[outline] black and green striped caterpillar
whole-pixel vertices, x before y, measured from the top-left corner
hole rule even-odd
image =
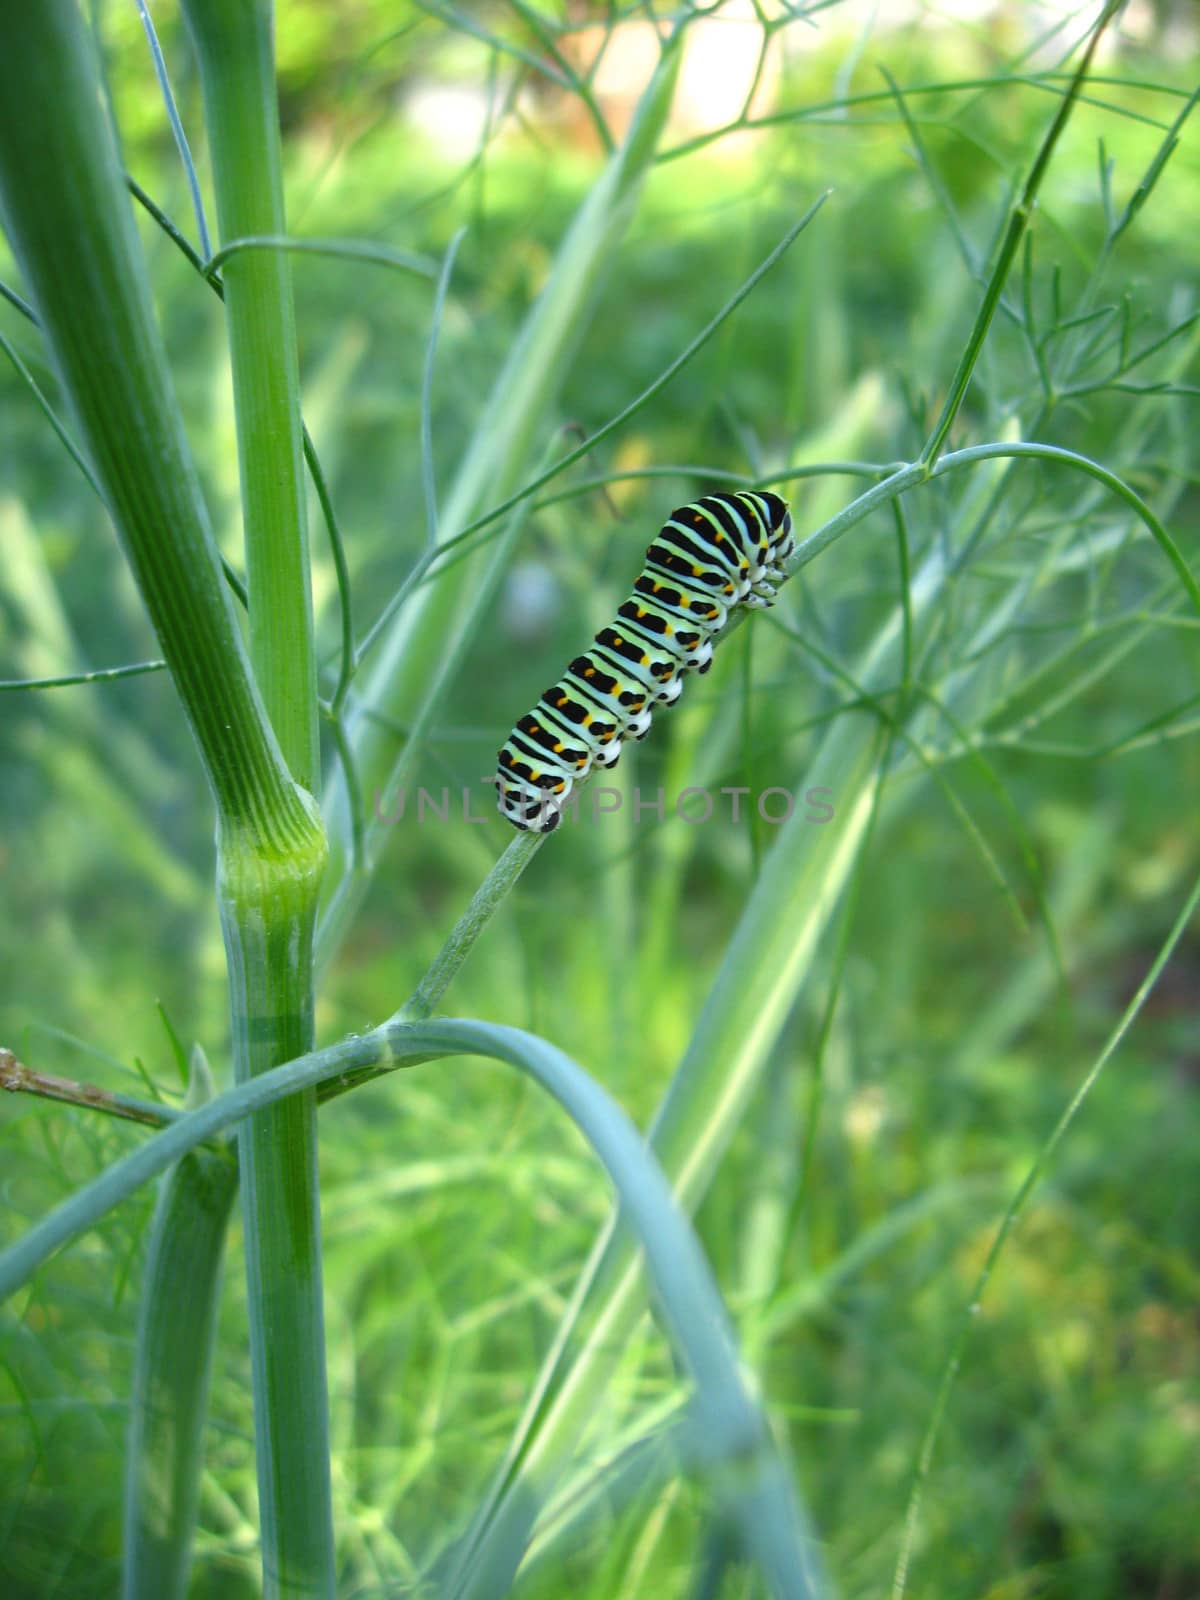
[[[575,785],[596,766],[614,767],[625,739],[642,739],[650,728],[652,707],[675,703],[687,670],[708,671],[715,640],[738,609],[770,606],[786,576],[783,564],[793,548],[791,516],[786,501],[769,491],[716,493],[674,510],[647,551],[644,566],[613,624],[599,631],[589,649],[571,662],[563,676],[516,725],[499,753],[498,792],[500,813],[519,830],[552,832]]]

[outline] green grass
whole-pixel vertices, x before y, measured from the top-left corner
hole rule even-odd
[[[836,828],[642,821],[560,831],[512,878],[435,1009],[534,1032],[586,1066],[642,1128],[672,1102],[661,1137],[842,1596],[888,1594],[912,1528],[907,1594],[1185,1599],[1195,1588],[1196,1203],[1195,947],[1190,927],[1058,1145],[1046,1144],[1160,952],[1196,880],[1197,617],[1180,577],[1133,501],[1062,455],[1084,455],[1140,498],[1192,568],[1196,562],[1196,143],[1180,53],[1125,29],[1067,122],[946,449],[1036,440],[1059,459],[979,458],[879,505],[791,579],[776,613],[739,630],[614,780],[650,788],[831,784]],[[857,40],[825,10],[786,70],[778,105],[799,110],[742,146],[724,140],[655,165],[567,349],[541,344],[518,416],[489,415],[486,398],[539,291],[574,292],[555,255],[602,161],[523,111],[464,173],[394,111],[398,82],[484,83],[489,50],[430,19],[373,54],[397,16],[364,3],[280,10],[281,105],[289,227],[306,238],[373,239],[437,265],[463,226],[437,328],[424,455],[421,394],[435,295],[430,279],[349,258],[291,255],[304,410],[344,536],[359,640],[425,551],[431,474],[445,538],[495,508],[652,386],[826,188],[833,194],[790,249],[670,384],[525,504],[450,581],[478,608],[442,697],[425,707],[421,688],[452,659],[446,626],[413,633],[411,714],[428,719],[407,788],[480,786],[507,728],[621,598],[654,526],[717,471],[775,480],[822,463],[867,462],[866,472],[790,479],[799,534],[812,535],[930,438],[977,314],[1008,209],[1056,110],[1086,18],[1022,64],[1015,32],[926,23]],[[452,1544],[477,1514],[515,1437],[525,1441],[516,1478],[546,1495],[521,1594],[732,1596],[764,1592],[713,1505],[731,1487],[686,1433],[686,1386],[667,1342],[610,1264],[578,1323],[613,1333],[577,1365],[579,1412],[555,1397],[582,1341],[544,1370],[550,1399],[533,1426],[520,1420],[609,1209],[610,1189],[583,1140],[527,1080],[460,1056],[364,1085],[321,1110],[319,1141],[337,1593],[451,1592]],[[170,682],[163,674],[2,696],[5,862],[0,1041],[33,1069],[180,1104],[180,1071],[161,1013],[232,1082],[207,793]],[[5,1306],[0,1573],[16,1595],[107,1596],[119,1585],[122,1463],[153,1196],[144,1186],[41,1268]],[[158,654],[99,504],[13,369],[0,374],[1,677],[50,678]],[[317,1044],[369,1034],[414,991],[512,835],[491,813],[485,826],[396,826],[316,995]],[[261,1586],[241,1221],[235,1206],[215,1347],[191,1594],[254,1595]],[[219,301],[146,217],[138,217],[174,380],[223,554],[244,571],[232,397]],[[14,1095],[3,1128],[8,1243],[148,1140],[134,1125]],[[108,72],[128,169],[191,235],[189,199],[133,7],[103,12]],[[321,693],[336,691],[342,618],[319,505],[308,496]],[[205,186],[209,177],[198,88],[183,32],[164,14],[163,49]],[[34,329],[0,304],[2,332],[61,415],[64,401]],[[972,1315],[979,1276],[1015,1195],[1045,1161]],[[500,7],[485,22],[524,50],[536,39]],[[348,703],[378,681],[384,645],[364,660]],[[465,490],[462,459],[483,450],[482,487]],[[549,600],[522,610],[516,564]],[[508,571],[489,600],[483,576],[497,549]],[[530,433],[504,456],[502,423]],[[402,746],[377,737],[380,772]],[[331,803],[336,851],[352,843]]]

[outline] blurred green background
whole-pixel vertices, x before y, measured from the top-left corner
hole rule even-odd
[[[935,717],[887,796],[862,879],[827,1061],[814,1167],[797,1202],[811,1066],[835,950],[831,931],[762,1093],[701,1212],[700,1226],[847,1596],[884,1593],[934,1392],[1002,1209],[1151,962],[1199,867],[1196,631],[1160,554],[1118,504],[1056,468],[990,466],[932,485],[904,502],[912,554],[958,546],[986,511],[989,535],[923,643],[918,679],[941,696],[995,608],[1066,528],[1075,534],[987,647],[994,665],[969,725],[987,772]],[[673,359],[820,191],[833,190],[817,220],[695,362],[567,480],[676,463],[698,470],[614,484],[534,511],[509,580],[446,704],[416,781],[474,793],[509,727],[620,600],[665,512],[707,488],[703,467],[760,475],[823,461],[912,459],[934,419],[969,325],[999,221],[1056,104],[1054,75],[1082,23],[1048,6],[830,7],[777,33],[754,110],[803,113],[660,163],[610,273],[558,407],[562,427],[592,433]],[[1055,1160],[991,1286],[938,1442],[911,1592],[948,1597],[1200,1595],[1197,1196],[1200,951],[1190,933]],[[321,1119],[336,1490],[349,1594],[397,1593],[470,1514],[500,1457],[609,1197],[581,1143],[533,1091],[475,1061],[408,1072],[325,1110]],[[277,12],[290,226],[297,235],[371,237],[434,258],[466,227],[439,336],[432,422],[442,487],[602,153],[582,106],[477,33],[543,57],[536,35],[502,5],[446,15],[393,0],[288,0]],[[32,1067],[140,1093],[145,1072],[169,1095],[181,1088],[166,1023],[225,1074],[225,998],[208,799],[168,681],[158,677],[0,697],[1,1041]],[[1155,505],[1193,565],[1197,554],[1196,339],[1200,156],[1191,122],[1147,202],[1104,260],[1106,162],[1119,215],[1195,84],[1199,34],[1190,6],[1131,6],[1056,156],[1037,216],[1025,298],[1014,277],[952,444],[1037,436],[1097,458]],[[643,1124],[661,1100],[772,833],[718,809],[713,823],[566,828],[540,854],[446,998],[449,1011],[535,1028],[589,1066]],[[0,1569],[10,1596],[108,1596],[119,1580],[118,1477],[148,1192],[51,1264],[3,1323]],[[347,537],[360,631],[404,577],[426,537],[417,424],[433,286],[385,267],[303,256],[294,267],[306,413]],[[8,362],[0,363],[0,678],[46,677],[157,654],[105,516]],[[814,725],[852,697],[845,683],[768,622],[754,622],[619,771],[644,791],[707,782],[802,789]],[[318,1004],[320,1041],[374,1025],[407,995],[510,833],[489,811],[487,826],[402,824]],[[699,1490],[653,1479],[626,1504],[598,1509],[533,1569],[523,1593],[693,1594]],[[164,331],[223,550],[239,564],[237,464],[221,308],[169,242],[138,214]],[[215,1376],[195,1594],[254,1593],[254,1475],[236,1226]],[[849,670],[899,593],[894,525],[886,512],[860,525],[785,590],[783,621]],[[132,1130],[24,1100],[3,1106],[5,1230],[10,1237],[141,1137]],[[94,5],[129,170],[192,237],[189,199],[133,4]],[[753,65],[754,14],[726,8],[692,47],[668,149],[735,116]],[[599,1452],[673,1390],[672,1362],[649,1323],[590,1446]],[[1181,332],[1127,376],[1043,407],[1022,307],[1066,326],[1043,349],[1084,387],[1108,371],[1113,351]],[[162,3],[155,21],[203,177],[199,92],[178,16]],[[613,34],[613,84],[599,98],[616,126],[647,62],[644,18]],[[862,484],[823,476],[788,490],[802,534],[833,514]],[[314,591],[325,658],[338,643],[333,568],[313,504]],[[53,400],[55,387],[29,326],[0,302],[0,327]],[[608,12],[577,7],[563,43],[590,60]],[[922,158],[879,67],[904,88]],[[1039,883],[1053,912],[1061,971],[1038,913]],[[767,1234],[777,1266],[766,1293],[756,1274]],[[757,1592],[737,1567],[721,1593]]]

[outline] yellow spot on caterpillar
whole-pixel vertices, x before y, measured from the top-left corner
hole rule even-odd
[[[703,568],[697,565],[693,565],[691,569],[692,576],[698,577],[702,574]]]
[[[589,712],[584,716],[582,725],[586,727],[590,725],[593,719],[593,714]]]
[[[553,749],[555,753],[561,753],[564,749],[564,745],[560,742],[554,743]]]
[[[667,623],[664,630],[666,635],[671,635],[675,632],[673,626],[669,623]]]
[[[590,678],[595,676],[596,670],[593,666],[589,665],[585,670],[585,676]]]
[[[564,706],[568,703],[567,696],[563,694],[561,694],[554,703],[556,707],[560,708]]]
[[[647,654],[642,654],[640,658],[640,664],[647,665],[649,664],[649,658]]]
[[[645,609],[639,606],[636,611],[637,620],[640,620],[645,617],[646,613]]]

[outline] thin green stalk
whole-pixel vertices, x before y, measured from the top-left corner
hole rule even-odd
[[[611,155],[615,147],[615,141],[593,92],[590,80],[595,64],[589,67],[589,78],[580,77],[571,62],[557,47],[554,31],[542,19],[536,10],[524,0],[511,0],[513,7],[535,34],[543,50],[553,61],[562,75],[563,84],[579,97],[591,121],[606,154]]]
[[[1086,456],[1059,446],[1032,441],[1009,443],[1000,442],[970,446],[942,457],[930,473],[933,478],[978,461],[1010,457],[1039,459],[1064,465],[1094,479],[1125,503],[1143,524],[1170,564],[1193,607],[1200,613],[1200,588],[1180,550],[1160,520],[1142,498],[1116,474]]]
[[[782,1231],[784,1240],[796,1237],[802,1223],[812,1180],[825,1088],[826,1055],[838,1006],[866,865],[879,817],[888,768],[895,740],[894,729],[890,731],[878,765],[871,806],[837,926],[825,1000],[810,1054],[810,1078],[803,1119],[803,1143],[799,1161],[797,1183],[788,1210],[788,1219]]]
[[[330,729],[341,766],[351,818],[351,872],[363,872],[365,851],[362,797],[358,774],[342,711],[338,708],[336,695],[329,714]]]
[[[184,128],[178,110],[160,44],[146,0],[136,1],[171,130],[185,175],[192,204],[201,251],[206,256],[212,252],[198,177]]]
[[[343,539],[326,478],[308,428],[303,426],[304,456],[325,522],[337,581],[341,642],[338,680],[330,704],[331,713],[335,721],[339,718],[351,685],[355,668],[353,609],[349,568]]]
[[[1033,212],[1037,195],[1055,148],[1079,96],[1100,37],[1122,0],[1107,0],[1103,12],[1091,32],[1084,54],[1035,158],[1017,204],[1013,208],[974,323],[951,383],[940,415],[922,451],[920,461],[928,465],[937,461],[960,409],[1018,249]]]
[[[836,121],[844,123],[847,111],[894,99],[891,89],[860,92],[810,104],[799,109],[786,109],[749,119],[726,122],[664,151],[658,160],[663,163],[686,157],[740,129],[753,131],[808,122]],[[1069,92],[1073,75],[1052,72],[1045,74],[1006,73],[984,78],[939,81],[901,86],[906,98],[929,95],[937,97],[974,91],[993,93],[1012,87],[1025,87],[1061,98]],[[1095,105],[1116,116],[1159,129],[1166,125],[1136,109],[1086,94],[1078,94],[1079,103]],[[1166,95],[1185,99],[1190,91],[1160,84],[1148,86],[1133,80],[1097,76],[1092,84],[1149,88]],[[1054,80],[1059,77],[1068,77],[1068,87],[1060,87]],[[860,118],[859,125],[870,125]],[[960,127],[960,136],[967,136]]]
[[[422,374],[420,414],[420,446],[423,492],[428,544],[432,547],[438,543],[438,513],[432,427],[432,391],[436,360],[437,343],[447,295],[457,253],[466,229],[460,228],[452,238],[446,250],[437,284]]]
[[[423,258],[372,240],[307,238],[289,236],[285,233],[250,233],[235,235],[231,231],[228,240],[205,264],[205,274],[211,277],[221,270],[224,282],[228,282],[227,263],[237,256],[262,252],[272,255],[294,253],[357,261],[402,269],[423,277],[436,277],[437,267]]]
[[[525,831],[512,839],[472,898],[412,996],[399,1013],[404,1020],[417,1021],[429,1017],[466,959],[479,935],[503,902],[548,835]]]
[[[18,375],[26,386],[67,453],[98,496],[103,500],[103,493],[86,459],[75,444],[26,364],[16,349],[4,334],[0,331],[0,347],[8,357]]]
[[[22,315],[32,322],[36,322],[36,315],[26,301],[8,285],[0,280],[0,297],[9,303]]]
[[[196,48],[213,166],[242,483],[252,660],[274,730],[296,781],[312,791],[319,775],[319,727],[303,469],[303,435],[290,266],[284,249],[232,249],[230,242],[286,236],[270,0],[184,0],[183,8]],[[273,1108],[239,1129],[264,1590],[269,1597],[332,1595],[335,1576],[317,1166],[316,1096],[308,1092]],[[312,940],[320,873],[264,874],[252,856],[230,854],[221,862],[220,907],[230,984],[234,1075],[244,1081],[313,1047]]]

